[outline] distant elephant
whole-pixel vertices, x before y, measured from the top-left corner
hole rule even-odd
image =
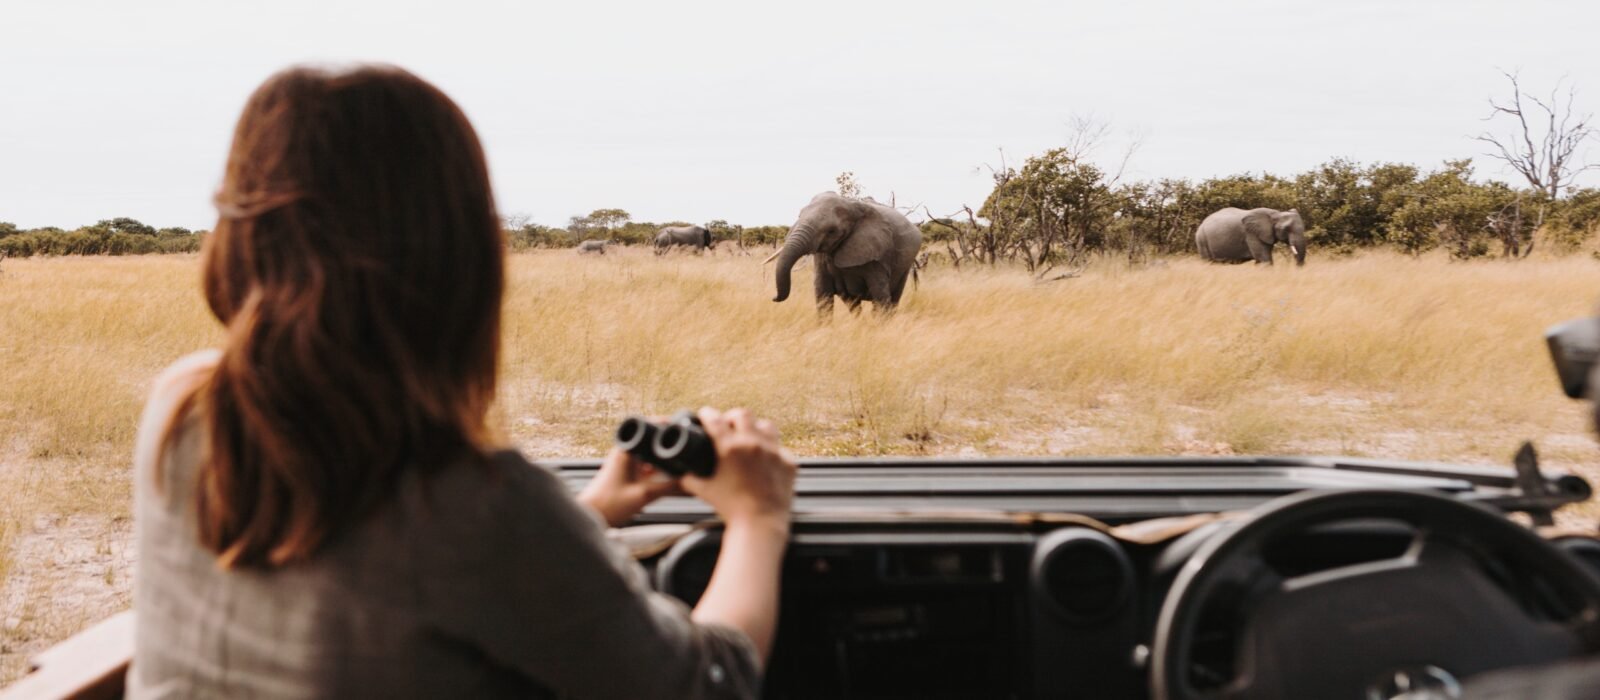
[[[1202,258],[1208,261],[1234,263],[1254,260],[1258,264],[1272,265],[1272,248],[1275,243],[1287,243],[1297,265],[1303,265],[1306,251],[1305,225],[1297,210],[1280,211],[1267,208],[1244,210],[1230,207],[1217,211],[1206,218],[1197,229],[1195,237],[1198,250]]]
[[[711,235],[707,228],[700,226],[670,226],[659,229],[654,241],[655,253],[661,254],[676,246],[683,246],[698,251],[710,248],[712,244]]]
[[[815,269],[815,293],[818,312],[825,317],[831,314],[835,294],[844,300],[852,311],[857,311],[862,301],[872,301],[879,311],[889,312],[899,303],[922,242],[921,233],[901,212],[885,205],[826,192],[817,195],[803,208],[780,250],[767,260],[777,259],[775,303],[786,300],[790,292],[790,272],[801,256],[812,255]]]
[[[578,245],[577,249],[580,254],[595,253],[604,255],[605,249],[606,241],[589,239],[583,241]]]

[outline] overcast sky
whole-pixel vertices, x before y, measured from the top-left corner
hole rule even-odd
[[[485,142],[502,212],[553,225],[600,207],[623,207],[637,219],[788,224],[807,200],[849,169],[872,196],[925,203],[939,215],[983,201],[1002,148],[1011,164],[1065,141],[1075,114],[1109,123],[1113,135],[1099,155],[1113,163],[1132,133],[1141,139],[1129,176],[1201,178],[1249,171],[1298,172],[1337,156],[1434,166],[1444,159],[1478,156],[1488,97],[1506,89],[1497,69],[1520,70],[1526,85],[1547,92],[1560,78],[1580,87],[1579,106],[1600,112],[1600,2],[1341,0],[1337,2],[996,2],[603,2],[410,2],[402,0],[320,0],[316,2],[166,2],[7,0],[0,7],[0,220],[24,226],[74,226],[125,215],[159,226],[211,227],[210,195],[220,175],[233,121],[250,91],[277,68],[305,60],[394,62],[437,84],[461,104]],[[1479,174],[1507,178],[1511,174],[1479,157]]]

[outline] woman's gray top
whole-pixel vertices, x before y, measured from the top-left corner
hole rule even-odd
[[[129,698],[228,697],[385,697],[753,698],[760,685],[759,661],[750,639],[733,628],[695,623],[681,602],[650,590],[642,567],[606,538],[598,517],[573,499],[559,479],[513,452],[500,453],[487,468],[459,465],[428,478],[404,477],[391,502],[305,563],[269,571],[220,569],[195,534],[192,487],[204,437],[191,416],[163,454],[159,441],[180,397],[215,355],[185,357],[158,380],[141,425],[134,470],[138,556],[135,579],[136,651],[128,677]]]

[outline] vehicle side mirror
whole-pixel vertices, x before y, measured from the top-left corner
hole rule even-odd
[[[1564,392],[1571,398],[1583,398],[1589,394],[1589,378],[1600,358],[1600,316],[1577,319],[1552,326],[1544,333]]]

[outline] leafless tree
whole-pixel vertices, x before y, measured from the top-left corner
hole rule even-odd
[[[1502,257],[1509,259],[1524,258],[1531,254],[1534,246],[1533,232],[1542,221],[1543,211],[1541,207],[1537,219],[1529,219],[1523,215],[1523,196],[1520,191],[1513,202],[1507,204],[1499,210],[1489,215],[1485,227],[1492,234],[1502,243]]]
[[[504,216],[502,225],[505,230],[513,231],[517,231],[522,229],[532,222],[531,217],[524,213],[512,213]]]
[[[944,241],[949,260],[954,267],[959,269],[962,264],[971,260],[975,254],[975,248],[969,240],[969,235],[978,228],[970,207],[963,205],[962,210],[943,217],[935,216],[924,204],[923,209],[929,224],[945,228],[952,232],[951,236]],[[953,221],[954,217],[965,212],[971,224],[969,228],[964,228]],[[924,256],[929,256],[925,251]]]
[[[1505,162],[1525,178],[1531,186],[1553,200],[1583,172],[1600,168],[1600,163],[1586,163],[1580,150],[1596,133],[1591,114],[1576,114],[1573,107],[1577,93],[1576,86],[1568,86],[1563,103],[1560,82],[1543,100],[1522,90],[1517,73],[1501,72],[1511,84],[1509,103],[1490,99],[1492,111],[1485,121],[1510,117],[1517,123],[1506,136],[1498,136],[1487,131],[1475,138],[1492,146],[1488,156]]]
[[[1068,121],[1068,137],[1065,149],[1074,160],[1087,160],[1096,149],[1107,141],[1111,133],[1111,125],[1092,116],[1075,114]],[[1114,171],[1106,170],[1108,187],[1119,183],[1125,174],[1130,161],[1143,145],[1145,134],[1141,131],[1129,130],[1127,142]]]

